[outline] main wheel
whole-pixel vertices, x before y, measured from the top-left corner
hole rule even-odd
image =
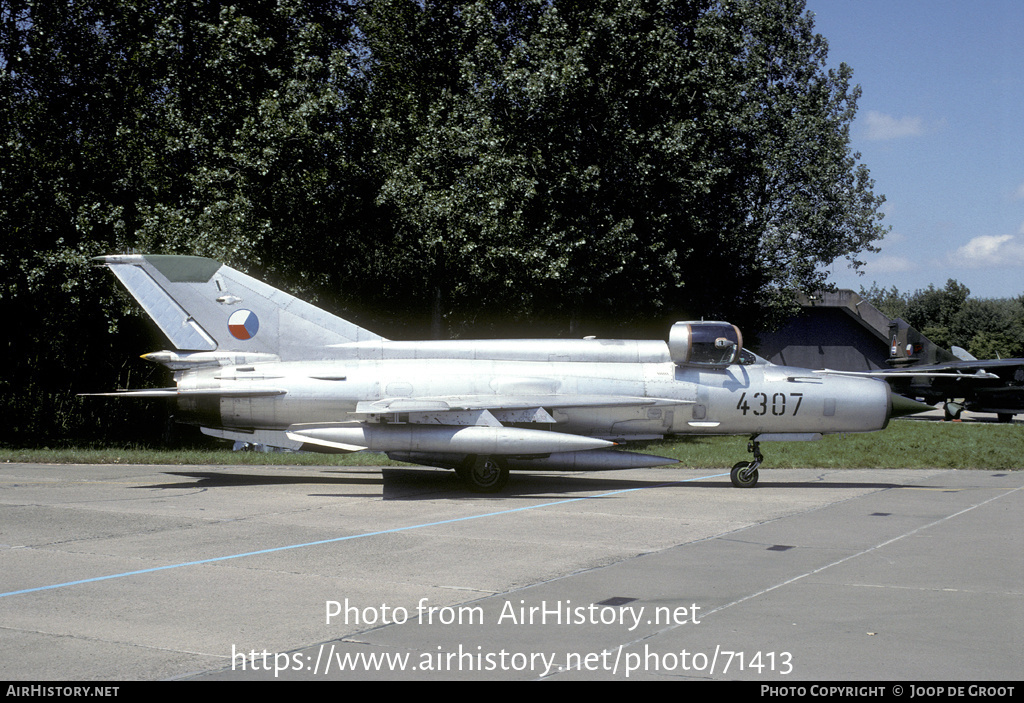
[[[732,469],[730,475],[731,481],[734,486],[740,488],[751,488],[755,486],[758,480],[758,468],[749,469],[751,462],[738,462]]]
[[[471,456],[456,470],[457,474],[466,484],[470,491],[481,493],[493,493],[501,491],[506,485],[509,479],[509,470],[505,462],[498,457],[486,456]]]

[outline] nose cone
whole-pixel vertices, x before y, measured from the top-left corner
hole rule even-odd
[[[889,418],[901,417],[934,410],[935,408],[931,406],[905,397],[895,393],[890,390],[889,397]]]

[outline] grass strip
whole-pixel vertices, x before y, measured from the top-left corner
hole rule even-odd
[[[913,420],[896,420],[883,432],[827,436],[817,442],[781,442],[761,443],[765,468],[934,468],[1024,470],[1024,427],[1016,424],[979,423],[948,423]],[[381,453],[325,454],[186,449],[182,450],[152,449],[140,447],[76,447],[23,449],[0,446],[0,462],[86,464],[231,465],[343,466],[365,465],[384,466],[397,465]],[[630,444],[628,450],[677,458],[684,466],[696,468],[729,468],[737,462],[749,460],[744,437],[691,436],[661,441]]]

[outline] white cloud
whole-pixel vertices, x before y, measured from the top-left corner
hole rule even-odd
[[[921,136],[926,131],[923,119],[919,117],[904,117],[898,118],[875,111],[869,111],[866,116],[866,138],[875,141]]]
[[[957,249],[951,257],[950,263],[971,268],[994,267],[1007,267],[1024,266],[1024,235],[996,235],[975,237],[964,246]]]
[[[899,273],[913,270],[917,267],[912,261],[904,257],[884,255],[881,255],[871,261],[868,265],[872,273]]]

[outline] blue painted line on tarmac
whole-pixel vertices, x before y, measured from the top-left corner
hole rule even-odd
[[[724,473],[635,488],[623,489],[597,495],[561,500],[547,503],[420,524],[290,545],[150,568],[13,591],[0,594],[0,598],[17,595],[56,589],[192,566],[213,563],[235,559],[352,540],[413,530],[423,528],[510,514],[582,501],[608,497],[637,491],[663,487],[730,475]]]

